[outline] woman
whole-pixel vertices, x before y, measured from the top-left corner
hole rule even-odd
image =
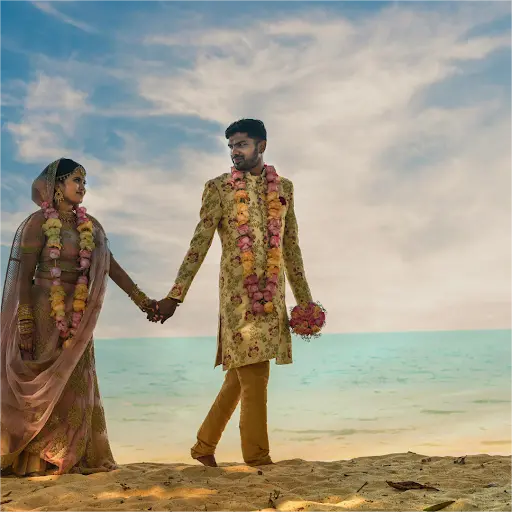
[[[103,302],[108,276],[125,291],[143,312],[151,311],[153,304],[137,287],[111,254],[103,227],[80,206],[85,193],[86,173],[83,167],[72,160],[63,158],[50,164],[32,184],[32,199],[42,209],[28,217],[17,230],[12,247],[3,291],[1,325],[1,472],[13,472],[18,475],[44,474],[49,471],[58,474],[72,472],[89,473],[112,470],[116,468],[109,444],[95,368],[93,333]]]

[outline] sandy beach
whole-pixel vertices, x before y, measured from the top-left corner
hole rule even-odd
[[[365,457],[334,462],[311,462],[297,459],[279,462],[272,466],[252,468],[239,464],[223,464],[218,468],[208,468],[198,465],[142,463],[124,465],[114,472],[87,476],[79,475],[50,476],[26,478],[3,477],[1,481],[2,510],[9,511],[89,510],[166,511],[196,510],[201,511],[228,510],[236,511],[263,510],[303,511],[358,510],[423,510],[434,505],[450,502],[443,510],[458,510],[505,511],[511,509],[511,456],[470,455],[459,460],[455,457],[430,457],[410,452],[374,457]],[[435,489],[413,489],[401,491],[390,486],[387,482],[412,481]]]

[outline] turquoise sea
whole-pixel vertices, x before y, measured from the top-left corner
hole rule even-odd
[[[294,340],[294,365],[272,366],[269,388],[269,431],[272,455],[276,460],[293,458],[333,460],[411,450],[422,454],[441,455],[480,453],[511,454],[511,330],[501,331],[476,331],[327,335],[308,343],[298,339]],[[187,461],[196,432],[222,384],[224,374],[220,368],[213,369],[216,342],[214,338],[191,338],[187,339],[125,339],[96,341],[96,361],[111,443],[119,463],[141,461]],[[218,459],[224,461],[241,461],[237,410],[218,448]]]

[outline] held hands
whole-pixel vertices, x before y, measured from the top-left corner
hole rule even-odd
[[[154,310],[150,311],[147,316],[148,320],[152,322],[159,322],[162,324],[166,322],[169,318],[173,316],[179,304],[177,300],[167,297],[157,302]]]
[[[177,300],[167,297],[157,302],[157,301],[151,299],[134,284],[129,295],[133,302],[138,306],[141,311],[147,315],[147,319],[152,322],[161,322],[162,324],[173,315],[179,304]]]

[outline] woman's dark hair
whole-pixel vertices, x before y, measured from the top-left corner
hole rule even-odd
[[[80,164],[73,160],[65,158],[59,160],[58,167],[56,173],[56,179],[60,181],[64,180],[68,176],[75,171],[76,167],[80,167]]]
[[[248,137],[249,137],[258,141],[267,141],[267,134],[265,126],[263,122],[259,120],[253,119],[242,119],[233,123],[226,129],[225,134],[226,139],[228,139],[237,133],[247,133]]]

